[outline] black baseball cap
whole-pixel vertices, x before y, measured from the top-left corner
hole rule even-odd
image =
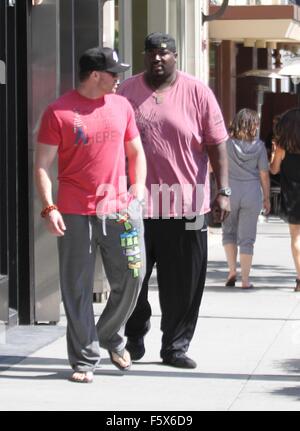
[[[176,52],[176,46],[175,39],[170,35],[165,33],[155,32],[148,35],[145,40],[145,51],[148,51],[154,49],[166,49],[173,52]]]
[[[95,47],[89,49],[83,53],[79,60],[79,68],[81,73],[87,72],[98,71],[105,71],[115,73],[120,73],[125,71],[129,69],[131,65],[123,63],[119,60],[118,55],[113,49],[106,47]]]

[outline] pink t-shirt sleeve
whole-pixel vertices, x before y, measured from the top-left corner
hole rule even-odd
[[[40,143],[51,145],[59,145],[62,139],[60,130],[60,126],[58,121],[51,107],[48,107],[45,111],[42,117],[41,124],[39,130],[37,141]]]
[[[206,95],[206,106],[204,120],[204,131],[203,142],[207,145],[212,145],[219,144],[227,140],[228,136],[223,117],[220,108],[214,95],[210,88]]]
[[[123,100],[126,102],[127,110],[127,126],[124,138],[125,142],[131,141],[132,140],[138,136],[139,136],[139,131],[136,124],[135,115],[133,109],[130,104],[126,99]]]

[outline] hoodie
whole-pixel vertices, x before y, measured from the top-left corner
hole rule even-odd
[[[233,180],[246,181],[260,180],[259,171],[264,170],[268,171],[268,159],[266,149],[263,141],[256,139],[252,140],[254,141],[238,140],[230,137],[227,142],[227,148],[229,167],[229,178]]]

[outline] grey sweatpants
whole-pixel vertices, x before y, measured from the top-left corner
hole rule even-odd
[[[111,351],[120,352],[125,348],[124,331],[125,325],[135,307],[144,275],[145,261],[143,219],[129,219],[125,222],[106,218],[104,222],[96,216],[74,215],[64,214],[63,216],[66,227],[65,235],[58,238],[60,278],[62,297],[67,319],[67,344],[69,361],[72,368],[76,371],[92,371],[100,361],[100,355],[99,342],[101,347]],[[105,270],[111,289],[108,301],[96,325],[93,310],[93,291],[96,251],[100,249]]]
[[[231,207],[231,211],[229,215],[225,220],[222,225],[223,241],[223,245],[230,244],[234,244],[239,245],[240,253],[245,254],[253,255],[253,250],[256,237],[258,216],[262,208],[262,195],[260,183],[259,181],[235,181],[231,180],[230,185],[232,190],[232,194],[230,199]]]

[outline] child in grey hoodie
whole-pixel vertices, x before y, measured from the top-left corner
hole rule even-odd
[[[230,137],[227,142],[227,147],[229,167],[229,184],[232,190],[231,201],[231,213],[222,224],[223,242],[229,270],[226,286],[235,286],[237,275],[237,253],[239,247],[241,274],[241,287],[246,289],[254,286],[248,281],[252,262],[254,243],[255,243],[258,217],[263,207],[265,215],[270,212],[270,187],[267,152],[264,143],[257,136],[259,125],[259,117],[255,111],[248,109],[242,109],[236,115],[229,128]]]

